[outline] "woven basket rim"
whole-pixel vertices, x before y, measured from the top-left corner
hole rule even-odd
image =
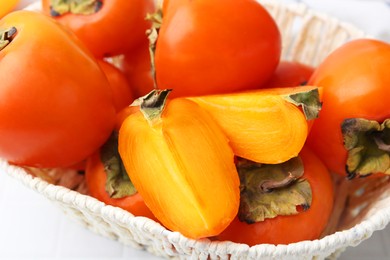
[[[390,205],[380,209],[367,219],[347,230],[339,231],[316,240],[304,241],[284,245],[262,244],[251,246],[246,245],[229,241],[212,241],[207,238],[198,240],[190,239],[177,232],[168,230],[156,222],[148,218],[136,216],[118,207],[108,205],[88,195],[81,194],[68,188],[51,184],[38,177],[33,176],[20,167],[14,166],[5,161],[0,159],[0,168],[27,186],[43,195],[48,199],[58,201],[78,207],[82,207],[94,212],[99,212],[103,218],[107,218],[118,222],[125,226],[134,226],[142,227],[147,229],[158,237],[163,236],[171,240],[186,240],[194,247],[200,247],[212,252],[212,250],[219,250],[224,247],[223,251],[228,254],[246,251],[257,251],[257,255],[261,251],[261,256],[271,256],[276,257],[280,255],[285,255],[286,252],[293,252],[297,255],[315,253],[320,250],[346,247],[351,245],[355,246],[363,240],[371,235],[374,231],[382,229],[390,222]]]

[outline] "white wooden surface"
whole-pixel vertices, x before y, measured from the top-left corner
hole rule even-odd
[[[160,259],[143,251],[124,246],[118,243],[96,235],[70,219],[43,197],[28,189],[15,180],[0,171],[0,259],[88,259],[110,259],[114,260],[131,259]],[[313,9],[327,13],[344,21],[348,21],[378,38],[390,42],[390,1],[370,0],[306,0],[302,1],[294,0],[278,0],[284,2],[304,2]],[[379,260],[390,259],[390,226],[384,230],[376,232],[372,237],[356,247],[347,249],[341,256],[340,260],[355,260],[372,259]],[[27,5],[32,0],[22,0],[20,7]]]

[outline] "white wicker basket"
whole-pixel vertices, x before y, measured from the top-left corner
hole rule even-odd
[[[38,177],[33,177],[32,171],[10,165],[4,161],[0,161],[0,168],[29,187],[61,207],[67,214],[95,232],[123,243],[138,248],[142,248],[154,254],[168,258],[220,259],[313,259],[336,258],[347,246],[355,246],[371,236],[373,232],[384,228],[390,220],[390,214],[389,177],[364,181],[358,180],[350,182],[342,178],[335,178],[335,184],[337,191],[336,208],[329,226],[321,239],[313,241],[306,241],[285,245],[269,245],[265,244],[249,247],[248,245],[229,242],[212,241],[208,239],[196,240],[188,239],[179,233],[170,231],[148,218],[136,217],[124,210],[107,205],[89,196],[59,185],[51,184]],[[367,37],[362,31],[328,16],[313,12],[303,5],[282,5],[273,1],[267,1],[261,0],[280,26],[283,37],[283,59],[297,61],[315,66],[331,51],[343,43],[355,38]],[[36,9],[38,5],[34,4],[28,9]]]

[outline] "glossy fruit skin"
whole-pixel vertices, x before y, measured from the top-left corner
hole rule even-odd
[[[132,196],[128,196],[121,198],[111,198],[105,189],[105,184],[107,179],[107,175],[105,171],[104,166],[101,160],[100,152],[96,152],[91,156],[87,159],[85,174],[86,182],[88,189],[89,195],[109,205],[119,207],[128,211],[136,216],[142,216],[150,218],[156,220],[156,219],[149,209],[145,204],[141,196],[138,192]]]
[[[308,240],[318,239],[328,223],[333,207],[334,196],[333,183],[329,172],[319,158],[308,148],[304,147],[300,154],[304,164],[304,173],[303,177],[309,182],[312,190],[312,203],[310,208],[295,215],[285,216],[279,216],[259,222],[253,224],[249,224],[242,222],[237,218],[233,221],[229,227],[218,236],[218,240],[229,240],[235,242],[247,244],[251,246],[258,244],[286,244]]]
[[[184,0],[164,1],[163,12],[163,19],[156,47],[155,60],[157,83],[160,88],[174,89],[171,97],[224,93],[247,89],[259,88],[271,75],[275,69],[280,59],[281,45],[280,33],[276,24],[269,14],[257,1],[251,0],[200,0],[196,1]]]
[[[139,110],[125,119],[119,132],[119,152],[131,180],[149,208],[162,224],[170,230],[177,231],[190,238],[199,238],[217,235],[233,220],[238,211],[239,197],[239,180],[237,171],[234,164],[234,155],[223,132],[207,112],[191,101],[183,99],[173,99],[167,103],[160,120],[154,124],[150,124]]]
[[[112,95],[115,108],[117,112],[130,105],[134,100],[134,96],[133,91],[128,82],[126,77],[121,70],[116,67],[112,64],[106,61],[102,60],[98,60],[99,65],[102,70],[106,76],[111,88]]]
[[[20,1],[18,0],[0,0],[0,19],[8,13],[12,11]]]
[[[130,51],[143,42],[148,41],[145,32],[151,25],[149,21],[145,20],[146,14],[154,11],[155,5],[154,0],[105,0],[100,10],[94,14],[88,15],[79,15],[70,13],[53,17],[62,24],[68,27],[82,40],[95,56],[99,58],[123,54]],[[44,13],[50,16],[50,0],[42,0],[42,5]]]
[[[151,59],[148,47],[148,44],[143,44],[130,53],[125,53],[122,64],[121,69],[126,77],[128,82],[132,89],[135,97],[140,97],[146,95],[153,90],[154,86],[154,82],[152,73],[151,68]]]
[[[314,68],[299,62],[293,61],[280,61],[275,71],[267,82],[264,86],[268,88],[294,87],[299,86],[306,85],[314,71]]]
[[[111,134],[115,121],[115,111],[108,82],[93,57],[77,38],[48,17],[42,14],[29,11],[16,11],[4,17],[0,22],[0,28],[9,28],[13,26],[17,29],[17,33],[12,42],[0,51],[0,72],[1,90],[0,115],[1,119],[0,130],[0,157],[16,164],[40,167],[66,167],[80,162],[99,148]]]
[[[311,84],[323,87],[323,105],[319,118],[315,121],[308,139],[308,143],[313,150],[324,162],[329,169],[334,172],[342,175],[346,174],[345,166],[346,164],[347,152],[343,144],[343,139],[341,129],[341,124],[345,118],[364,118],[381,122],[386,118],[390,118],[390,110],[388,105],[388,101],[390,97],[390,73],[387,71],[390,66],[390,44],[376,40],[366,39],[362,39],[349,42],[339,48],[329,55],[319,66],[315,71],[308,84]]]

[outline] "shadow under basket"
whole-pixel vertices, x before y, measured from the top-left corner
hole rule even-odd
[[[333,175],[336,195],[334,209],[331,220],[321,239],[310,241],[305,241],[284,245],[275,245],[263,244],[252,246],[225,241],[212,241],[208,239],[193,240],[185,237],[177,232],[172,232],[152,220],[142,217],[135,217],[127,211],[107,205],[87,195],[83,176],[73,171],[66,172],[57,169],[43,170],[13,166],[4,161],[0,161],[0,168],[25,185],[39,193],[63,209],[65,213],[96,233],[134,247],[147,250],[153,254],[167,258],[188,259],[296,259],[334,259],[349,246],[355,246],[372,235],[374,231],[383,229],[390,222],[390,177],[370,178],[355,179],[350,181],[341,176]],[[281,29],[283,46],[282,59],[296,61],[313,66],[318,65],[330,52],[346,42],[357,38],[368,37],[365,33],[348,24],[339,21],[331,17],[309,10],[304,4],[283,5],[274,1],[266,1],[261,1],[275,19]],[[36,10],[39,5],[35,3],[27,9]]]

